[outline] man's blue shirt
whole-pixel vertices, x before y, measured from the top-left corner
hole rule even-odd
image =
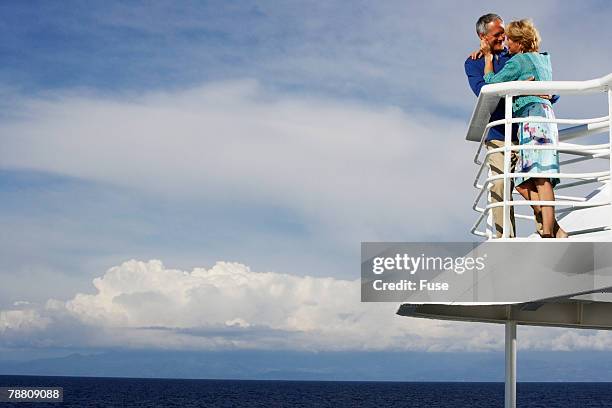
[[[478,97],[482,87],[486,84],[484,80],[484,70],[485,64],[484,57],[476,59],[472,59],[468,57],[465,63],[465,72],[468,78],[469,84],[474,94]],[[505,64],[511,57],[507,50],[504,50],[500,53],[495,55],[493,59],[494,71],[496,74],[503,68]],[[498,125],[491,129],[487,137],[487,141],[492,140],[505,140],[504,133],[504,125]],[[505,102],[503,98],[499,103],[495,110],[491,115],[490,121],[505,119]],[[516,139],[516,125],[513,125],[513,130],[512,134],[514,139]]]

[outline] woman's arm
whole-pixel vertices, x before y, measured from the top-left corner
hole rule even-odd
[[[485,55],[485,60],[484,75],[495,72],[494,71],[493,64],[493,55],[491,54]]]
[[[484,79],[487,84],[492,83],[496,83],[512,81],[519,80],[521,73],[521,68],[519,63],[513,58],[507,61],[503,68],[498,73],[494,74],[493,72],[492,61],[491,62],[490,72],[487,72],[487,64],[485,59],[485,72]]]
[[[481,39],[480,51],[483,55],[485,63],[484,70],[484,75],[488,74],[489,73],[493,73],[494,69],[493,64],[493,56],[492,51],[488,43],[483,39]]]

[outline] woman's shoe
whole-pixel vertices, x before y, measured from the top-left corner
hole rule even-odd
[[[541,211],[537,213],[534,212],[534,216],[536,225],[536,231],[540,237],[542,237],[543,225],[542,215]]]
[[[555,238],[568,238],[568,233],[559,226],[555,233]]]

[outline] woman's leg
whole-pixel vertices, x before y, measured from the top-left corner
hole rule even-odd
[[[552,237],[553,230],[554,226],[554,207],[547,205],[541,205],[542,218],[543,228],[543,235],[546,236]],[[537,189],[539,197],[543,201],[554,201],[554,195],[551,184],[549,179],[543,178],[535,178],[534,183]]]
[[[528,201],[538,201],[540,200],[538,192],[536,187],[532,179],[528,179],[519,185],[516,186],[516,189],[523,198]],[[538,234],[542,235],[541,216],[541,209],[539,205],[531,205],[534,214],[536,225],[536,230]]]
[[[554,206],[546,206],[542,205],[541,208],[543,231],[542,235],[546,237],[566,238],[569,235],[556,223]],[[554,192],[551,184],[549,178],[535,178],[534,183],[537,189],[541,201],[555,201]]]
[[[541,200],[537,191],[537,188],[532,179],[529,179],[515,187],[516,189],[526,201],[539,201]],[[536,232],[541,236],[543,235],[542,222],[542,215],[540,205],[532,205],[536,226]],[[554,219],[553,234],[557,238],[563,238],[567,237],[567,233],[561,228],[556,219]]]

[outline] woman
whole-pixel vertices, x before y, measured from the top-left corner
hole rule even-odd
[[[486,83],[495,83],[519,80],[526,80],[531,77],[544,81],[552,80],[552,71],[549,54],[539,53],[540,35],[531,21],[524,19],[509,23],[505,31],[508,50],[513,56],[497,74],[493,73],[493,55],[489,46],[485,41],[481,39],[481,50],[485,57],[484,79]],[[519,152],[516,171],[522,173],[559,173],[558,151],[554,150],[545,150],[526,149]],[[527,175],[515,179],[516,188],[522,196],[528,200],[539,201],[555,201],[553,187],[559,183],[559,178],[531,177]],[[558,140],[558,132],[556,123],[521,122],[519,128],[518,137],[520,146],[557,144]],[[529,96],[515,97],[512,108],[515,117],[539,116],[554,119],[554,115],[550,101],[537,96]],[[537,206],[533,206],[535,218],[542,221],[542,238],[565,238],[569,235],[559,226],[556,220],[553,206]]]

